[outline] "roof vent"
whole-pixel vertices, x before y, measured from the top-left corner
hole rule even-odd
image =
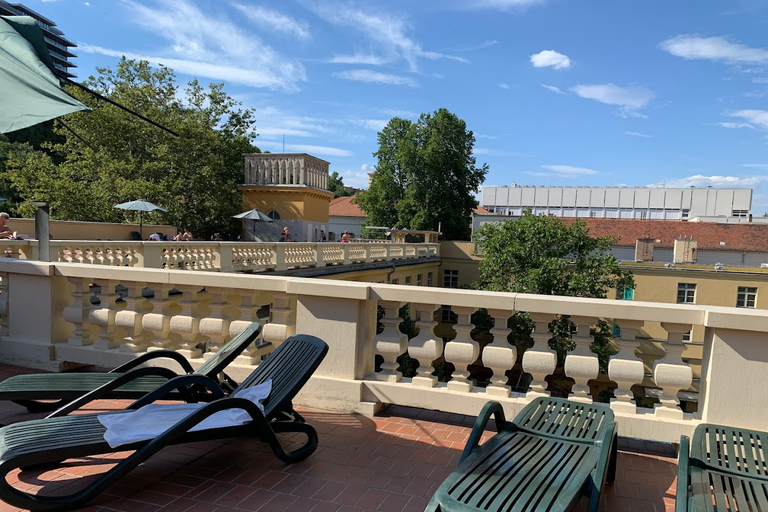
[[[674,268],[675,265],[672,263],[665,263],[664,266],[666,268]]]
[[[760,266],[760,268],[768,268],[768,263],[761,263]]]
[[[725,265],[719,262],[717,262],[716,264],[715,262],[714,268],[716,271],[719,270],[723,270],[725,269]]]

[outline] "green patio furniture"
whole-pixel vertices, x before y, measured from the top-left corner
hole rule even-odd
[[[612,411],[606,406],[585,404],[557,398],[538,398],[529,404],[510,422],[506,422],[502,406],[493,400],[485,405],[475,423],[457,468],[439,487],[427,507],[428,512],[458,512],[481,511],[495,512],[550,511],[565,511],[574,509],[583,495],[589,498],[588,511],[593,512],[598,510],[604,483],[614,481],[617,451],[616,444],[616,425]],[[482,445],[477,446],[492,414],[494,416],[497,433]]]
[[[686,436],[681,436],[678,466],[676,501],[676,512],[720,512],[731,511],[768,512],[768,433],[712,424],[701,424],[695,429],[692,441]]]
[[[268,444],[278,458],[288,464],[304,460],[316,450],[318,441],[316,431],[293,410],[292,399],[307,381],[326,355],[329,347],[321,339],[308,335],[293,335],[283,342],[246,378],[233,394],[271,380],[271,391],[263,402],[263,414],[252,400],[235,396],[225,397],[215,381],[200,375],[188,375],[176,377],[132,404],[125,410],[106,414],[127,414],[164,397],[169,391],[192,382],[205,385],[219,398],[201,405],[197,409],[150,440],[133,442],[113,448],[105,440],[106,429],[99,420],[99,414],[79,414],[21,422],[0,428],[0,499],[13,506],[34,511],[67,509],[82,506],[166,446],[182,443],[236,437],[256,437]],[[81,490],[66,496],[50,496],[31,494],[13,486],[7,480],[8,473],[18,468],[57,465],[66,459],[118,452],[136,450],[105,473],[98,476]],[[217,412],[234,409],[246,411],[252,420],[241,425],[192,431],[194,427]],[[280,432],[304,434],[306,441],[294,450],[285,452],[275,434]],[[291,443],[298,440],[290,436]]]
[[[93,400],[101,398],[122,399],[137,399],[180,374],[167,368],[158,366],[140,367],[146,362],[165,359],[180,366],[183,374],[200,375],[216,380],[224,369],[258,337],[261,331],[261,324],[254,322],[223,346],[195,371],[184,356],[172,350],[156,350],[145,353],[106,373],[72,372],[18,375],[0,382],[0,400],[10,400],[25,407],[31,412],[54,411],[63,406],[62,412],[67,413]],[[201,388],[192,386],[174,392],[167,398],[206,401],[210,396]]]

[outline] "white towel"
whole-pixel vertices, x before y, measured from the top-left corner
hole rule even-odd
[[[153,439],[206,404],[202,403],[182,404],[149,404],[137,410],[118,414],[110,414],[98,415],[98,420],[107,429],[104,435],[105,441],[113,448],[139,441]],[[196,431],[241,425],[251,420],[251,415],[241,409],[231,409],[218,412],[207,418],[189,431]],[[236,393],[233,396],[250,400],[264,413],[264,409],[261,402],[266,399],[271,391],[272,380],[268,380],[260,385],[249,387]]]

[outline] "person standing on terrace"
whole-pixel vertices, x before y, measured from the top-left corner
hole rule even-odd
[[[0,239],[15,239],[14,233],[7,225],[10,218],[9,214],[5,212],[0,212]]]

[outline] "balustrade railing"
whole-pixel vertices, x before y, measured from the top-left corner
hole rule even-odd
[[[498,400],[512,414],[536,396],[558,395],[584,402],[600,402],[616,411],[622,436],[674,442],[704,419],[755,429],[768,420],[768,398],[752,390],[763,389],[762,375],[768,367],[765,345],[768,340],[768,316],[764,312],[699,306],[588,299],[254,275],[93,266],[79,264],[27,262],[0,259],[0,360],[15,362],[64,363],[116,364],[135,354],[159,348],[176,349],[200,363],[252,320],[266,322],[262,337],[274,347],[295,332],[315,334],[330,343],[331,351],[303,395],[303,404],[370,413],[388,403],[475,415],[487,400]],[[310,257],[331,261],[353,259],[357,244],[271,244],[299,265]],[[550,347],[555,321],[565,317],[573,324],[571,350],[559,354]],[[596,354],[594,329],[601,319],[621,332]],[[233,374],[246,375],[267,349],[253,347],[238,360]],[[692,347],[682,337],[696,325],[706,329],[704,346]],[[522,314],[533,332],[509,328]],[[242,259],[267,261],[267,256],[243,255]],[[693,356],[694,347],[704,354]]]
[[[432,257],[439,256],[439,244],[349,243],[287,243],[233,242],[204,242],[82,241],[67,241],[50,241],[50,250],[53,261],[96,265],[201,271],[283,270],[299,267],[319,267],[330,265],[384,261],[396,259]],[[0,257],[32,260],[37,259],[37,240],[22,241],[0,241]]]

